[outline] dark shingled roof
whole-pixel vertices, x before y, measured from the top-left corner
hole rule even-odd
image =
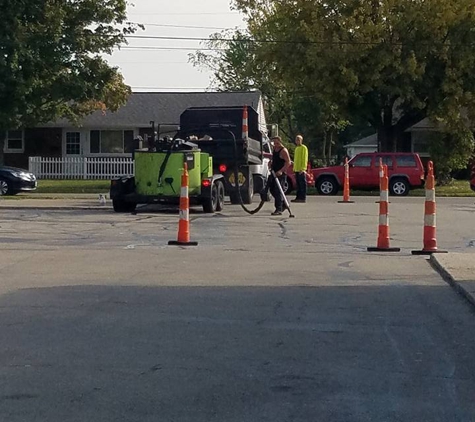
[[[258,111],[259,100],[262,96],[258,90],[251,92],[168,92],[154,92],[134,93],[129,97],[128,102],[115,113],[108,111],[104,114],[100,111],[87,116],[80,126],[97,128],[104,127],[150,127],[150,121],[155,121],[156,124],[179,124],[180,114],[190,107],[217,106],[240,106],[247,105],[252,107]],[[59,127],[73,126],[65,119],[46,125]]]

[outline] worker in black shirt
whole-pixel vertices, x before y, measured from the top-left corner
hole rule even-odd
[[[271,139],[273,146],[273,150],[272,159],[269,164],[270,168],[273,170],[282,187],[286,180],[286,173],[291,164],[290,156],[288,151],[283,144],[280,137],[276,136]],[[275,210],[271,215],[282,215],[284,204],[284,199],[272,175],[269,178],[269,184],[270,190],[275,200]]]

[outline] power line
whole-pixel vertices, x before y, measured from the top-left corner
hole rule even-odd
[[[157,60],[155,61],[115,61],[114,59],[114,64],[119,64],[117,65],[126,64],[175,64],[190,64],[189,62],[185,61],[178,61],[174,62],[170,61],[161,61]]]
[[[119,47],[115,47],[114,50],[142,51],[146,50],[155,51],[209,51],[227,51],[224,49],[209,48],[189,47],[171,47],[149,46],[121,46]]]
[[[402,46],[408,45],[407,43],[397,42],[375,41],[304,41],[282,40],[265,40],[246,39],[216,38],[186,37],[158,36],[136,35],[129,35],[124,38],[131,39],[153,39],[162,40],[185,41],[217,41],[228,42],[259,43],[302,45],[379,45]],[[424,43],[417,43],[418,45],[433,46],[435,43],[422,42]]]
[[[146,13],[128,13],[128,15],[144,16],[145,15],[173,16],[191,15],[195,16],[196,15],[232,15],[237,16],[242,15],[238,12],[191,12],[187,13],[183,12],[169,13],[164,13],[160,12],[154,13],[148,13],[144,12]]]
[[[191,90],[197,90],[209,92],[218,92],[217,89],[211,89],[207,87],[145,87],[135,86],[137,87],[132,86],[131,89],[136,90],[170,90],[174,91]]]
[[[159,36],[137,35],[128,35],[124,38],[131,39],[152,39],[167,40],[200,41],[226,41],[231,42],[235,41],[242,42],[249,42],[250,40],[241,39],[237,39],[219,38],[214,39],[210,38],[196,37],[187,37],[165,36]],[[265,41],[268,42],[276,42],[274,41]]]
[[[211,38],[193,37],[187,37],[165,36],[158,36],[136,35],[128,35],[124,37],[130,39],[150,39],[169,40],[173,40],[194,41],[209,41],[213,40]],[[219,38],[215,40],[226,41],[233,41],[235,40],[222,38],[222,39]],[[245,41],[243,40],[236,40],[239,41]]]
[[[371,46],[375,45],[404,47],[405,46],[432,46],[436,45],[455,46],[459,45],[464,46],[475,46],[474,42],[462,42],[450,43],[450,41],[444,41],[420,42],[416,41],[412,42],[398,42],[381,40],[379,41],[354,41],[350,40],[346,41],[313,41],[307,40],[303,41],[287,40],[279,40],[261,39],[259,40],[247,38],[224,38],[218,37],[216,38],[192,37],[160,36],[144,35],[126,35],[122,38],[129,39],[141,39],[158,40],[181,41],[192,41],[209,42],[214,41],[252,43],[286,44],[295,45],[317,45],[340,46],[350,45],[360,46],[364,45]],[[97,34],[93,33],[83,34],[92,37],[112,37],[112,35]],[[220,50],[225,51],[225,49],[214,49],[198,48],[198,50]],[[152,47],[158,49],[170,49],[161,47]],[[179,49],[181,48],[175,47],[171,49]],[[128,48],[126,45],[121,48]],[[193,48],[183,48],[186,49],[195,49]]]
[[[145,23],[133,22],[129,22],[132,24],[148,26],[161,27],[178,28],[199,29],[223,30],[230,29],[234,29],[234,27],[226,27],[228,28],[222,27],[207,27],[201,26],[181,25],[161,24]]]

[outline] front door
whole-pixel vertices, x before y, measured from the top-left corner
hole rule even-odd
[[[373,176],[374,178],[373,183],[375,186],[379,186],[380,181],[379,170],[380,158],[384,166],[385,164],[388,168],[388,177],[389,177],[394,173],[393,160],[391,155],[376,155],[375,158],[374,165],[378,170]]]
[[[363,188],[372,186],[372,173],[373,169],[372,164],[372,155],[360,154],[350,161],[349,165],[350,165],[349,171],[350,173],[350,186],[357,188]]]

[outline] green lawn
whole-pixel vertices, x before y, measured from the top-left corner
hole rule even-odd
[[[448,185],[444,186],[436,186],[436,192],[437,196],[442,197],[468,197],[475,196],[475,192],[471,190],[470,186],[470,182],[466,180],[455,180]],[[425,189],[416,189],[409,194],[412,196],[425,196]]]
[[[110,180],[39,180],[38,183],[37,193],[46,194],[59,194],[64,193],[75,194],[88,193],[92,194],[97,193],[108,193],[110,186]],[[475,196],[475,193],[470,189],[470,185],[468,181],[463,181],[457,180],[446,186],[436,187],[436,194],[441,197],[448,196],[462,197]],[[374,196],[380,195],[378,191],[352,191],[350,195],[359,196],[369,195]],[[425,189],[417,189],[410,192],[410,196],[425,196]],[[315,188],[309,186],[309,195],[316,194]]]

